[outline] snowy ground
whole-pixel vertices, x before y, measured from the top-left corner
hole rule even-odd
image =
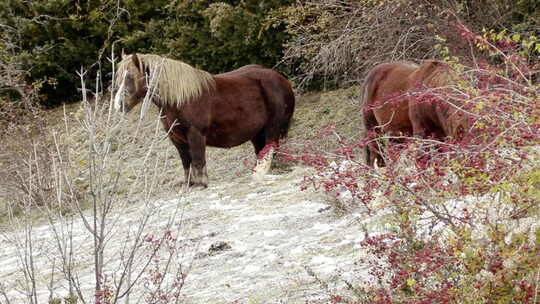
[[[159,231],[166,221],[166,215],[179,206],[182,212],[181,219],[176,219],[182,226],[181,232],[186,239],[195,240],[186,247],[186,258],[193,262],[193,267],[189,272],[183,291],[186,303],[287,303],[324,302],[329,292],[345,289],[345,285],[336,276],[338,270],[343,272],[343,277],[355,282],[363,272],[360,266],[354,264],[360,253],[358,242],[365,236],[361,228],[377,219],[361,218],[353,214],[338,217],[330,206],[327,197],[313,191],[300,191],[299,185],[307,169],[296,168],[290,172],[278,175],[268,175],[264,181],[254,181],[248,176],[238,177],[233,180],[210,184],[208,189],[194,191],[156,202],[154,206],[157,215],[149,226],[149,231]],[[55,253],[54,238],[50,224],[34,228],[32,233],[37,273],[39,303],[47,303],[50,292],[46,286],[51,282],[61,281],[58,275],[51,277],[51,266],[58,257]],[[0,245],[0,279],[13,303],[26,303],[19,291],[23,276],[21,263],[15,242],[24,238],[22,232],[3,232]],[[78,262],[76,271],[83,286],[85,298],[91,299],[93,285],[92,242],[80,219],[73,222],[74,239]],[[135,202],[130,208],[122,210],[118,227],[129,227],[134,224],[143,206]],[[116,264],[114,252],[120,252],[123,242],[111,240],[107,249],[112,258],[107,265]],[[55,283],[54,296],[66,295],[66,286],[62,283]],[[230,247],[220,251],[209,251],[210,246],[226,242]],[[112,238],[125,239],[129,229],[118,229],[125,234],[117,234]]]

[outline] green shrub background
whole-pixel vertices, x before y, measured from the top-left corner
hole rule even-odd
[[[258,1],[252,0],[161,0],[149,1],[127,0],[49,0],[45,1],[2,0],[0,6],[0,68],[14,62],[24,72],[25,82],[31,84],[40,83],[40,103],[48,107],[80,100],[80,80],[76,72],[83,68],[93,75],[99,70],[102,74],[104,88],[109,84],[111,67],[107,60],[113,45],[118,55],[122,49],[127,53],[154,53],[181,60],[213,73],[225,72],[246,64],[255,63],[278,68],[298,84],[308,75],[307,88],[319,89],[335,82],[345,87],[356,84],[372,61],[392,60],[387,52],[393,48],[404,33],[410,32],[423,41],[403,56],[410,58],[421,58],[433,55],[434,35],[450,36],[456,30],[449,28],[448,12],[470,24],[477,32],[484,28],[497,31],[504,29],[528,35],[540,35],[540,4],[535,0],[458,1],[438,0],[361,0],[348,2],[315,0],[309,1],[277,0]],[[3,84],[0,88],[0,98],[21,95]],[[332,51],[332,45],[344,54],[326,58],[324,52]],[[371,17],[378,14],[384,28],[377,28]],[[459,46],[458,38],[448,42]],[[351,25],[368,30],[356,31]]]
[[[26,79],[28,83],[46,79],[42,89],[42,103],[47,106],[53,106],[61,103],[78,101],[80,97],[80,80],[76,72],[83,67],[94,73],[101,69],[105,83],[110,79],[110,66],[105,59],[109,55],[113,44],[118,54],[122,48],[126,52],[156,53],[179,59],[214,73],[222,72],[252,63],[274,66],[282,56],[282,46],[287,36],[281,26],[267,23],[267,17],[274,9],[290,4],[290,0],[253,1],[223,1],[201,0],[173,1],[157,0],[153,1],[121,0],[118,10],[117,1],[97,0],[80,1],[64,0],[30,1],[16,0],[3,0],[0,4],[0,35],[5,44],[1,51],[5,56],[1,58],[22,62],[22,69],[31,71]]]

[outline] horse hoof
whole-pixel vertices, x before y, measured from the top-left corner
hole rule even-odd
[[[202,190],[207,188],[208,186],[207,184],[203,183],[191,183],[190,186],[192,189],[200,189]]]

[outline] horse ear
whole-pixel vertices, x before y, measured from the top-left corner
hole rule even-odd
[[[127,57],[125,53],[123,48],[122,47],[121,56],[122,61],[123,60]]]
[[[144,73],[144,70],[140,60],[136,53],[132,55],[132,61],[133,63],[140,73]]]

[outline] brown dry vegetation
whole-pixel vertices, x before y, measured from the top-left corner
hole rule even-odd
[[[475,51],[473,45],[462,37],[453,24],[463,23],[476,32],[480,32],[484,29],[499,31],[503,29],[509,32],[516,32],[526,36],[537,33],[538,27],[538,8],[534,1],[495,0],[491,1],[447,0],[406,0],[400,1],[382,0],[349,1],[335,0],[306,0],[281,10],[276,16],[276,21],[287,20],[287,31],[293,36],[287,43],[283,60],[295,67],[295,80],[299,88],[322,87],[346,87],[354,84],[365,75],[370,68],[380,62],[443,57],[434,47],[444,39],[451,55],[459,56],[464,63],[480,58],[485,54]]]

